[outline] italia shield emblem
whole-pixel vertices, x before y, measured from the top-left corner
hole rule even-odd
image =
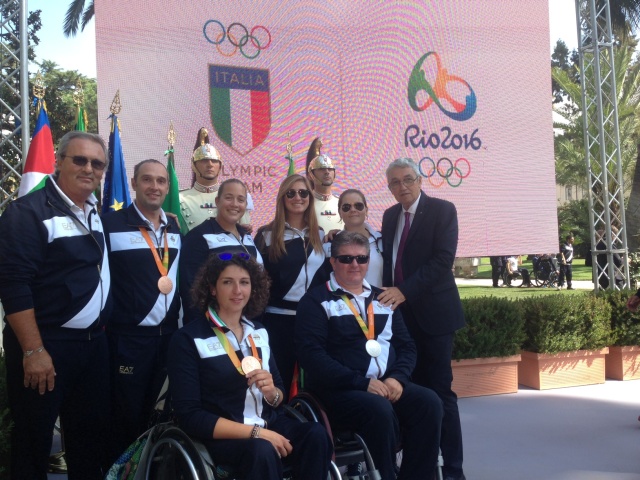
[[[250,68],[234,67],[209,64],[209,73],[210,107],[212,124],[217,136],[230,147],[241,155],[245,155],[262,143],[268,135],[271,125],[270,102],[270,85],[269,70]]]

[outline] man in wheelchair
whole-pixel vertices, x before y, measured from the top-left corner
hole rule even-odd
[[[383,479],[395,479],[396,454],[399,444],[403,446],[402,464],[397,478],[402,480],[431,478],[436,468],[440,441],[440,432],[443,409],[441,401],[432,390],[414,384],[409,380],[416,363],[416,348],[403,321],[400,311],[385,307],[377,301],[377,295],[383,290],[370,286],[364,278],[368,268],[369,240],[356,232],[345,232],[334,238],[330,262],[334,270],[328,282],[311,290],[302,298],[297,311],[295,333],[296,348],[300,365],[305,372],[305,387],[319,398],[327,410],[327,414],[335,426],[354,430],[362,436]]]
[[[513,255],[507,258],[505,275],[504,279],[504,283],[511,287],[511,281],[516,278],[522,276],[522,286],[532,286],[528,269],[524,268],[520,266],[522,262],[521,257]]]

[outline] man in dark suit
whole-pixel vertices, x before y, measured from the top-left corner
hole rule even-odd
[[[464,325],[464,316],[452,269],[456,252],[458,237],[457,211],[454,205],[447,201],[427,196],[421,189],[421,177],[418,167],[410,158],[399,158],[390,164],[386,172],[389,189],[399,203],[385,211],[382,224],[383,252],[384,257],[383,284],[389,287],[378,297],[380,302],[393,308],[400,307],[407,326],[416,343],[418,351],[417,365],[413,373],[413,382],[435,390],[445,406],[440,446],[444,461],[444,480],[457,480],[465,478],[462,467],[463,455],[461,428],[456,394],[451,390],[452,377],[451,360],[454,332]]]

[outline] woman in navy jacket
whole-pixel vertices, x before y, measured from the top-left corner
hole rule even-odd
[[[269,280],[263,268],[245,252],[236,253],[225,252],[211,255],[196,279],[192,292],[194,302],[203,314],[175,333],[170,346],[168,360],[169,384],[179,424],[186,433],[204,442],[215,462],[236,467],[243,479],[282,480],[282,458],[290,456],[295,478],[326,480],[332,453],[331,441],[323,427],[316,423],[302,423],[287,417],[281,405],[284,399],[282,382],[271,353],[267,331],[259,323],[249,320],[264,310],[269,294]]]

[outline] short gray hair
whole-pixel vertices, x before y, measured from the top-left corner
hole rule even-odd
[[[410,158],[403,157],[394,160],[390,163],[386,170],[387,179],[391,170],[397,168],[406,168],[408,167],[413,169],[414,173],[418,176],[420,176],[420,171],[418,165]]]
[[[339,255],[342,247],[352,245],[365,247],[368,256],[370,251],[369,240],[361,234],[356,232],[348,231],[343,231],[336,234],[331,244],[331,256],[335,258]]]
[[[80,131],[70,131],[59,140],[58,147],[56,154],[56,158],[57,162],[61,161],[66,154],[70,142],[77,139],[91,141],[100,145],[103,150],[105,157],[106,165],[107,169],[109,165],[109,157],[107,147],[101,136],[92,133]],[[56,173],[57,171],[57,165],[56,167]]]

